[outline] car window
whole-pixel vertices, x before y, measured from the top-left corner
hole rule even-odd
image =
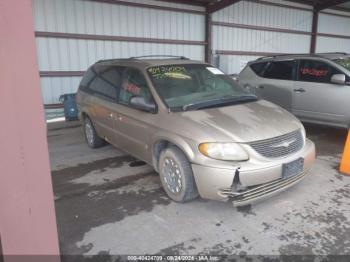
[[[146,101],[150,101],[152,98],[151,94],[148,87],[146,80],[143,75],[139,70],[133,69],[127,69],[124,73],[122,86],[121,87],[119,95],[119,103],[126,105],[129,105],[130,98],[134,96],[140,96],[145,97]]]
[[[270,63],[264,72],[263,77],[266,78],[276,79],[285,80],[293,80],[293,74],[295,66],[295,61],[277,61],[273,62],[270,62]]]
[[[312,60],[301,60],[299,65],[298,80],[300,81],[311,82],[326,83],[330,83],[331,77],[335,74],[339,74],[343,73],[341,72],[329,64],[322,61]]]
[[[165,102],[166,106],[175,111],[178,110],[184,110],[183,108],[190,104],[195,104],[206,103],[212,101],[224,101],[230,98],[234,98],[238,101],[240,97],[243,100],[249,93],[243,89],[240,85],[218,69],[205,64],[181,64],[177,65],[166,65],[151,67],[147,70],[157,92]]]
[[[261,76],[263,72],[264,69],[268,63],[266,62],[262,62],[258,63],[255,63],[250,65],[250,67],[257,75]]]
[[[80,83],[80,84],[79,88],[83,90],[89,89],[88,88],[89,86],[92,81],[96,75],[96,74],[92,68],[91,66],[85,73]]]
[[[121,72],[120,68],[116,67],[99,67],[97,72],[98,72],[97,76],[91,83],[89,87],[93,92],[95,95],[100,97],[104,99],[115,101],[117,100],[117,96],[120,89],[121,83]]]
[[[349,71],[350,71],[350,57],[343,57],[345,58],[341,58],[333,60],[334,62],[343,67]]]

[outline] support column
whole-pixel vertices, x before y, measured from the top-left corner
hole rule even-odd
[[[207,63],[211,63],[212,57],[212,14],[207,10],[206,9],[205,22],[205,43],[206,41],[205,50],[205,60]]]
[[[312,26],[310,50],[310,53],[313,54],[316,52],[317,37],[318,25],[318,21],[319,11],[315,9],[314,8],[313,13]]]
[[[0,227],[2,251],[6,262],[17,260],[12,255],[34,255],[36,256],[26,259],[26,256],[16,257],[24,261],[59,261],[59,249],[49,159],[44,115],[36,53],[32,13],[32,0],[0,0],[0,118],[1,122],[0,135]],[[40,257],[36,255],[50,255],[50,257]]]

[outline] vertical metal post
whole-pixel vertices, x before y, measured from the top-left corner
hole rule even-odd
[[[317,36],[318,26],[318,22],[319,10],[318,10],[314,8],[313,13],[312,25],[311,40],[310,49],[310,53],[313,54],[316,52]]]
[[[205,22],[205,43],[206,41],[205,50],[205,60],[207,63],[211,63],[212,61],[212,15],[213,14],[209,13],[208,8],[206,9]]]

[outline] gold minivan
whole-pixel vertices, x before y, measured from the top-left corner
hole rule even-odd
[[[306,138],[305,129],[299,120],[282,108],[264,100],[259,100],[218,69],[209,64],[180,57],[141,57],[137,58],[104,60],[96,63],[89,68],[81,81],[77,95],[77,101],[84,132],[88,145],[93,148],[102,146],[106,141],[124,151],[148,163],[159,173],[161,182],[166,193],[174,201],[183,202],[199,197],[218,200],[231,200],[235,206],[245,205],[273,195],[292,186],[301,180],[307,173],[315,159],[315,147],[312,141]]]

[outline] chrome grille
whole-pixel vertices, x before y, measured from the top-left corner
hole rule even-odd
[[[293,132],[280,136],[269,139],[257,141],[249,143],[252,148],[261,155],[268,158],[274,158],[283,157],[294,153],[303,148],[304,142],[303,136],[300,129]]]

